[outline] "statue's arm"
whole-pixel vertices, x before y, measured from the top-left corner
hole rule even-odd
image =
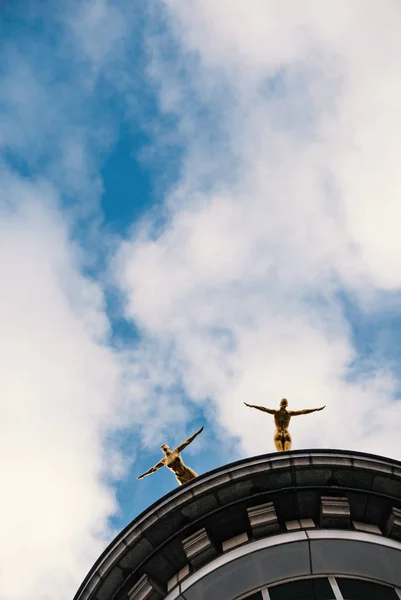
[[[137,478],[138,480],[143,478],[147,476],[152,474],[165,465],[164,460],[163,458],[162,460],[152,467],[150,469],[139,476]]]
[[[201,428],[186,440],[178,446],[175,450],[179,452],[179,453],[191,443],[203,430],[205,428],[202,426]]]
[[[291,411],[288,411],[291,417],[292,416],[297,416],[302,415],[309,414],[314,412],[323,410],[326,407],[324,406],[322,407],[311,409],[307,409]]]
[[[245,402],[244,403],[245,405],[249,407],[257,409],[263,412],[265,412],[269,414],[274,415],[276,414],[276,410],[274,409],[267,408],[262,406],[252,405]]]

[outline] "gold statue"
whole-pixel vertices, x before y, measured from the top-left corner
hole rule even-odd
[[[167,444],[162,444],[161,449],[165,455],[157,464],[144,473],[137,477],[138,480],[152,474],[162,467],[165,466],[171,470],[175,475],[177,480],[180,485],[197,477],[197,473],[192,469],[185,465],[179,453],[190,444],[203,430],[203,425],[199,430],[178,446],[172,451]]]
[[[245,405],[249,407],[255,408],[263,412],[274,415],[274,420],[276,427],[274,435],[274,441],[277,451],[280,452],[290,450],[292,445],[292,439],[288,430],[288,427],[292,416],[295,416],[307,414],[317,411],[324,410],[325,406],[319,408],[298,410],[291,411],[287,410],[288,403],[287,399],[283,398],[280,403],[280,408],[276,410],[267,408],[262,406],[251,405],[244,402]]]

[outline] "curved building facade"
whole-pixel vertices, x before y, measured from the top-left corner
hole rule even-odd
[[[278,453],[246,459],[205,474],[169,493],[132,521],[108,547],[85,578],[74,600],[370,600],[401,600],[401,462],[367,454],[330,450],[313,450]]]

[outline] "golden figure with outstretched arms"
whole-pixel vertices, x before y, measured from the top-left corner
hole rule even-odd
[[[292,440],[288,428],[292,416],[296,416],[308,414],[314,412],[323,410],[325,406],[319,408],[298,410],[291,411],[287,409],[288,403],[287,399],[283,398],[280,403],[280,409],[271,409],[261,406],[251,405],[244,402],[246,406],[257,409],[263,412],[273,415],[276,428],[274,435],[274,441],[277,451],[280,452],[290,450],[292,445]]]
[[[175,475],[177,480],[180,485],[197,477],[197,473],[191,468],[186,466],[181,458],[180,453],[185,448],[203,431],[203,425],[199,430],[178,446],[172,451],[167,444],[162,444],[161,449],[165,455],[157,464],[144,473],[137,477],[138,480],[152,474],[162,467],[165,466],[171,470]]]

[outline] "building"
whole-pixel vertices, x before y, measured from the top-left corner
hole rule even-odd
[[[158,501],[130,523],[105,551],[90,571],[75,596],[75,600],[322,600],[330,599],[365,600],[401,600],[401,463],[377,456],[346,451],[309,450],[272,454],[245,459],[207,473],[176,489]]]

